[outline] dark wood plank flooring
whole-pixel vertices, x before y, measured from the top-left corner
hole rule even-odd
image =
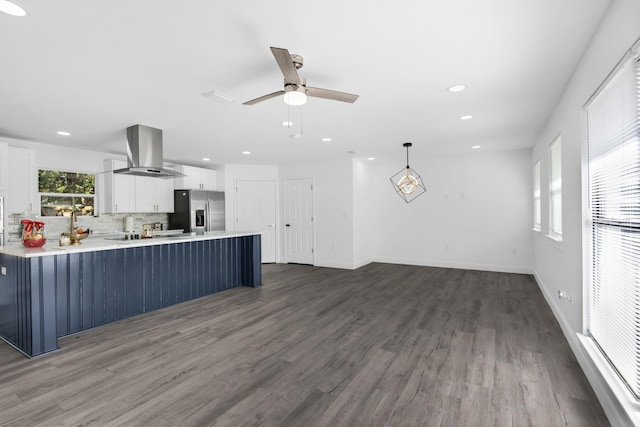
[[[61,350],[29,361],[4,343],[0,343],[0,425],[31,426],[82,425],[139,426],[509,426],[607,426],[607,419],[532,277],[525,275],[383,264],[371,264],[355,271],[339,270],[296,265],[264,265],[263,288],[237,288],[60,339]]]

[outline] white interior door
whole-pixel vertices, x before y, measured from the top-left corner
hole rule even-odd
[[[314,212],[313,197],[313,183],[312,178],[305,178],[301,179],[289,179],[285,181],[285,227],[284,231],[285,239],[285,249],[287,262],[314,265],[314,255],[313,251],[314,241],[313,212]]]
[[[262,232],[262,263],[273,263],[276,259],[276,185],[275,181],[266,181],[238,180],[236,183],[236,231]]]

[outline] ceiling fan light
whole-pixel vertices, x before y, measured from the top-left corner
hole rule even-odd
[[[297,89],[299,90],[291,91],[287,91],[284,95],[284,101],[287,105],[296,106],[304,105],[307,101],[307,96],[304,92],[304,86]]]
[[[27,15],[26,10],[20,6],[10,1],[6,0],[0,0],[0,12],[3,12],[9,15],[19,17],[23,17]]]

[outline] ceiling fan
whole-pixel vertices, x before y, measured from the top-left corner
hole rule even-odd
[[[284,94],[284,102],[289,105],[302,105],[307,102],[307,96],[322,98],[339,101],[353,103],[358,99],[359,95],[326,89],[312,87],[306,86],[306,80],[300,77],[297,70],[303,67],[303,60],[302,56],[294,54],[290,54],[287,49],[271,47],[271,50],[284,76],[284,89],[243,103],[243,105],[252,105]]]

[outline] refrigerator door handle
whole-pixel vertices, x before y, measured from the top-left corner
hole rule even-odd
[[[210,223],[210,208],[209,203],[211,203],[207,200],[205,203],[205,222],[204,227],[205,225],[205,231],[210,231],[211,224]]]

